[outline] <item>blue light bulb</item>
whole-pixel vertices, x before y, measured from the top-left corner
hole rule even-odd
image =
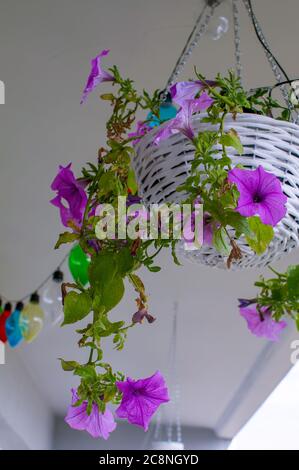
[[[22,302],[18,302],[15,309],[11,315],[7,318],[5,325],[6,334],[9,345],[13,348],[17,346],[23,339],[23,337],[20,326],[20,318],[21,312],[23,308],[23,304]]]
[[[153,128],[154,127],[158,126],[164,122],[173,118],[176,117],[177,111],[177,109],[171,102],[167,101],[165,103],[161,104],[159,109],[160,119],[151,112],[148,114],[146,119],[148,122],[148,126]]]

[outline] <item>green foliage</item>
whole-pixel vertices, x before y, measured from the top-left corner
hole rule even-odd
[[[298,320],[299,316],[299,265],[291,265],[285,273],[280,273],[271,268],[270,268],[276,277],[265,280],[262,276],[254,285],[259,288],[260,292],[256,298],[256,304],[269,308],[272,313],[273,318],[278,321],[284,316],[288,316],[294,320],[299,331],[299,324]]]
[[[91,312],[92,306],[92,299],[87,291],[79,293],[72,291],[65,296],[64,301],[64,318],[63,325],[70,324],[77,322],[81,320],[87,316]]]
[[[272,226],[266,225],[262,223],[259,217],[255,216],[248,219],[249,227],[251,231],[251,234],[246,236],[246,240],[250,247],[259,255],[260,255],[266,250],[274,235],[274,231]]]
[[[81,178],[89,195],[81,227],[69,225],[74,232],[65,232],[60,235],[55,247],[76,241],[91,258],[88,275],[90,286],[87,290],[79,283],[63,285],[64,303],[64,325],[80,321],[93,312],[93,317],[85,327],[76,331],[80,336],[79,347],[89,349],[88,361],[82,364],[61,359],[62,368],[79,377],[81,381],[78,390],[79,399],[76,406],[86,400],[90,414],[93,403],[97,403],[101,412],[105,410],[106,402],[119,403],[121,396],[116,386],[116,381],[125,379],[122,374],[113,372],[111,366],[103,361],[102,343],[110,337],[115,348],[119,351],[124,347],[128,332],[134,324],[128,318],[113,322],[111,310],[119,304],[123,298],[126,279],[130,282],[137,294],[137,309],[148,309],[144,283],[136,272],[142,265],[152,272],[160,272],[160,267],[156,265],[155,259],[162,249],[171,249],[175,264],[179,264],[175,251],[177,240],[172,237],[166,241],[159,236],[157,240],[122,240],[116,239],[96,240],[95,227],[99,220],[93,209],[100,204],[109,203],[116,209],[118,196],[138,195],[138,188],[131,161],[134,154],[133,139],[127,136],[140,110],[158,117],[161,102],[159,89],[151,95],[144,90],[138,93],[132,80],[122,77],[116,66],[109,70],[114,76],[113,91],[101,95],[101,99],[111,106],[112,111],[107,123],[107,138],[105,147],[99,149],[97,164],[89,163],[83,168]],[[187,194],[185,202],[193,204],[199,201],[204,204],[204,209],[213,230],[213,245],[219,252],[228,257],[228,265],[242,255],[237,245],[238,238],[245,236],[250,246],[259,254],[265,250],[273,237],[273,228],[263,225],[258,217],[245,218],[236,211],[239,194],[235,186],[228,183],[228,172],[234,165],[234,153],[243,154],[242,142],[235,129],[225,129],[225,117],[229,112],[235,117],[237,113],[248,112],[270,115],[275,111],[280,119],[290,119],[289,111],[274,100],[267,89],[260,89],[248,94],[242,87],[238,78],[230,71],[227,77],[216,76],[216,86],[211,87],[200,74],[195,72],[214,101],[203,121],[212,124],[213,128],[200,133],[193,139],[194,155],[189,174],[185,181],[177,190]],[[285,313],[292,314],[299,324],[298,308],[299,304],[298,291],[299,273],[298,266],[293,266],[286,274],[267,281],[261,279],[256,285],[262,290],[258,300],[261,306],[270,305],[277,320]],[[116,222],[120,222],[116,211]],[[73,289],[66,293],[67,288]]]
[[[70,243],[72,243],[80,238],[80,235],[76,233],[72,232],[65,232],[61,234],[60,234],[57,242],[56,243],[54,248],[57,249],[63,244]]]

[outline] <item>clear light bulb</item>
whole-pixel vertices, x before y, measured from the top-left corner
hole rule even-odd
[[[63,317],[62,297],[61,288],[61,284],[63,280],[63,274],[60,270],[56,270],[53,274],[52,280],[46,287],[43,292],[42,297],[42,304],[45,311],[52,325],[56,325],[62,321]]]
[[[24,308],[21,313],[20,318],[20,326],[24,339],[29,343],[33,341],[37,336],[42,328],[44,323],[44,313],[42,309],[39,304],[39,295],[36,293],[32,294],[29,302]]]

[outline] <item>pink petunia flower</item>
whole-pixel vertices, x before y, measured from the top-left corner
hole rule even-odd
[[[285,206],[287,198],[283,193],[280,181],[277,177],[268,172],[260,165],[256,170],[250,170],[235,168],[229,171],[228,180],[236,185],[240,194],[236,211],[247,218],[258,214],[263,224],[274,226],[285,216],[287,210]]]
[[[87,401],[84,401],[80,406],[73,406],[79,399],[76,389],[72,389],[72,403],[69,407],[65,421],[71,428],[78,430],[85,430],[94,438],[100,437],[106,440],[109,438],[110,433],[115,430],[116,426],[112,412],[107,407],[104,413],[100,412],[97,404],[93,402],[92,409],[90,416],[87,413]]]
[[[120,406],[117,408],[116,413],[119,418],[127,419],[131,423],[143,427],[145,431],[147,431],[151,418],[161,404],[169,401],[168,391],[163,377],[158,370],[155,374],[148,378],[136,380],[129,378],[125,381],[116,383],[117,387],[123,394]]]
[[[59,172],[51,184],[51,188],[53,191],[57,191],[57,196],[49,202],[60,209],[61,220],[64,226],[68,226],[68,221],[73,221],[80,226],[82,221],[83,216],[87,201],[87,196],[84,189],[85,184],[77,180],[76,179],[71,169],[71,163],[65,167],[59,165]]]
[[[193,100],[198,93],[205,87],[204,83],[198,80],[199,81],[186,81],[178,82],[171,86],[170,90],[170,94],[173,102],[174,102],[180,106],[183,106],[186,100]],[[207,84],[210,86],[215,86],[217,82],[207,80]]]
[[[272,341],[278,341],[280,332],[288,325],[285,321],[276,321],[272,318],[270,310],[264,307],[261,310],[261,315],[257,310],[256,306],[247,307],[240,307],[240,314],[247,322],[248,329],[257,337],[263,337],[268,339]]]
[[[95,57],[91,62],[91,70],[86,83],[82,96],[81,100],[81,104],[83,104],[87,98],[90,93],[101,83],[107,81],[114,81],[113,75],[106,71],[101,68],[101,61],[102,57],[104,57],[109,54],[109,50],[103,50],[100,54]]]
[[[179,133],[184,134],[188,139],[193,140],[194,138],[194,132],[192,126],[192,117],[194,113],[205,110],[213,104],[213,100],[208,94],[204,92],[199,98],[190,100],[185,100],[182,107],[177,114],[176,117],[170,120],[164,125],[161,128],[157,133],[153,142],[157,145],[159,145],[161,141],[168,139],[172,135]]]

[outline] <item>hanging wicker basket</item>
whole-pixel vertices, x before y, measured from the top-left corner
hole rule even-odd
[[[239,114],[235,120],[231,114],[226,116],[224,129],[227,131],[232,128],[236,129],[244,148],[244,152],[241,157],[233,148],[227,148],[228,154],[232,159],[235,165],[239,164],[248,169],[255,169],[261,164],[266,170],[279,178],[285,194],[288,198],[286,216],[274,229],[275,235],[267,250],[260,256],[256,255],[243,238],[238,240],[238,244],[243,254],[242,259],[232,265],[233,269],[265,266],[285,253],[289,252],[299,245],[299,125],[255,114]],[[183,183],[189,174],[190,164],[194,155],[194,146],[181,134],[177,134],[162,142],[158,146],[152,143],[158,128],[155,129],[142,138],[136,148],[136,153],[132,162],[140,189],[140,194],[146,207],[153,203],[172,202],[179,202],[187,196],[181,192],[177,192],[176,188]],[[226,267],[226,258],[217,252],[213,247],[204,246],[199,250],[189,251],[184,249],[184,245],[182,241],[178,245],[178,257],[183,257],[191,261],[221,268]],[[197,132],[216,129],[213,125],[201,122],[203,114],[194,116],[193,121],[193,129]],[[221,151],[219,145],[219,157]]]

